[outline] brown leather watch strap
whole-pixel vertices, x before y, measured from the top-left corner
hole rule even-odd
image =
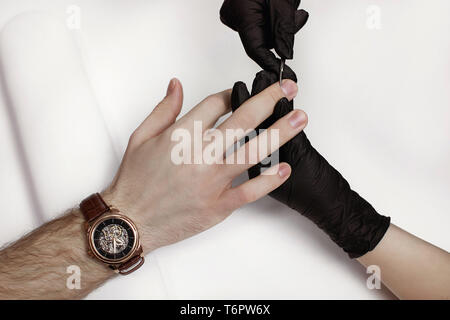
[[[85,218],[88,222],[93,220],[102,214],[110,210],[110,208],[104,201],[100,195],[101,194],[95,193],[87,198],[81,202],[80,207],[80,209],[83,214]]]
[[[84,216],[87,222],[86,221],[87,231],[90,224],[90,222],[94,220],[101,215],[111,210],[111,207],[107,205],[101,196],[97,192],[84,200],[80,204],[80,209]],[[143,251],[142,246],[138,246],[140,247],[136,250],[131,258],[121,264],[109,264],[108,262],[110,268],[114,270],[118,273],[122,275],[126,275],[132,273],[143,265],[145,260],[142,255]],[[108,263],[101,259],[103,262]]]
[[[141,267],[144,264],[145,260],[143,256],[142,255],[143,252],[142,245],[136,252],[135,256],[134,256],[124,263],[120,265],[117,269],[118,273],[122,275],[126,275],[131,273],[135,271]]]

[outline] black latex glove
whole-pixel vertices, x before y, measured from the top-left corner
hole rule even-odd
[[[311,220],[329,235],[331,239],[353,258],[359,257],[374,249],[384,235],[390,223],[390,218],[378,214],[372,206],[354,191],[352,191],[348,183],[337,170],[332,167],[311,145],[304,131],[279,149],[279,160],[290,164],[292,168],[291,176],[284,184],[269,195],[302,214]],[[256,129],[266,129],[279,119],[293,110],[293,103],[284,98],[276,106],[272,115]],[[265,71],[262,71],[256,75],[253,85],[252,96],[257,94],[277,81],[279,75]],[[239,82],[234,85],[231,104],[234,111],[248,99],[250,95],[244,83]],[[260,174],[262,165],[258,164],[249,170],[249,177],[254,178]],[[295,77],[290,79],[295,81]]]
[[[220,11],[221,21],[226,25],[239,33],[243,44],[248,56],[256,62],[262,69],[274,72],[278,72],[280,66],[280,62],[270,50],[274,48],[278,55],[283,59],[293,59],[294,36],[306,24],[309,15],[305,10],[297,10],[300,4],[301,0],[225,0]],[[289,67],[286,72],[291,75]]]

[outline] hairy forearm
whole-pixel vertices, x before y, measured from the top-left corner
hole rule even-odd
[[[111,277],[114,276],[114,272],[88,256],[86,238],[83,226],[84,220],[81,213],[78,209],[73,209],[65,215],[46,224],[9,246],[0,251],[0,299],[78,299],[84,297]],[[78,266],[81,272],[81,289],[71,289],[67,284],[67,280],[71,274],[66,270],[70,266]]]
[[[381,280],[399,299],[450,299],[450,254],[447,252],[391,224],[383,239],[373,251],[358,259],[363,266],[376,265],[381,269]]]

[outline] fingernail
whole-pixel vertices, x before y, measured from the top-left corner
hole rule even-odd
[[[166,95],[170,95],[172,93],[176,86],[177,80],[176,78],[173,78],[169,83],[167,90],[167,91]]]
[[[299,110],[297,110],[292,113],[292,114],[288,119],[291,126],[295,129],[297,129],[303,126],[306,121],[306,114],[303,112]]]
[[[296,97],[298,90],[297,84],[294,81],[290,80],[283,80],[281,87],[287,99],[290,100],[294,99]]]
[[[289,166],[285,164],[281,164],[283,165],[280,165],[278,173],[281,178],[283,179],[287,177],[290,173],[291,170]]]

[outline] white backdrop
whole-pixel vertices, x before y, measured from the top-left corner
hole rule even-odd
[[[250,85],[258,67],[247,58],[236,34],[221,24],[217,16],[222,0],[72,0],[1,0],[0,7],[1,104],[0,109],[0,194],[3,224],[0,245],[18,238],[25,232],[76,204],[82,197],[107,185],[117,166],[131,132],[162,98],[171,77],[176,76],[184,83],[185,95],[184,113],[209,94],[231,87],[236,80],[244,80]],[[297,39],[294,61],[289,63],[299,75],[300,94],[295,104],[309,114],[308,136],[315,146],[379,212],[391,216],[393,223],[449,251],[450,199],[450,134],[449,1],[377,0],[303,0],[302,5],[310,14],[310,20]],[[267,298],[272,299],[327,298],[384,299],[393,297],[385,290],[366,289],[367,274],[357,262],[350,259],[307,219],[267,198],[237,211],[223,223],[196,237],[152,253],[142,270],[126,278],[115,279],[93,293],[89,298],[225,298]],[[67,29],[68,8],[74,5],[81,10],[81,29]],[[380,13],[380,29],[373,29],[368,22],[373,4]],[[103,153],[80,152],[82,146],[91,150],[102,147]]]

